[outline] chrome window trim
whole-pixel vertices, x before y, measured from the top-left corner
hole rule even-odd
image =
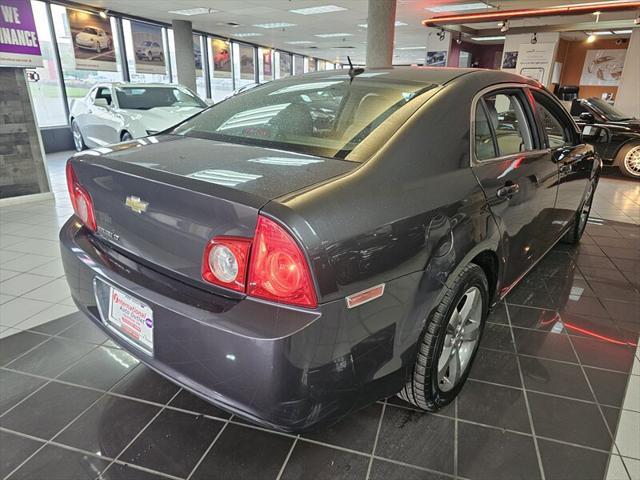
[[[497,162],[504,161],[514,157],[538,155],[550,152],[548,148],[529,150],[522,152],[481,160],[476,157],[475,150],[475,114],[478,103],[481,98],[488,93],[501,90],[518,88],[526,96],[525,88],[535,87],[526,83],[509,82],[505,83],[495,84],[484,88],[477,92],[472,100],[470,114],[470,133],[469,137],[470,159],[470,167]],[[537,121],[535,118],[536,113],[532,112],[536,123],[535,128],[538,128]],[[533,140],[533,131],[531,131],[532,138]],[[529,127],[532,128],[531,124]]]

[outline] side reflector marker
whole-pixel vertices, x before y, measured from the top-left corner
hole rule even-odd
[[[346,297],[347,308],[353,308],[371,301],[380,297],[384,294],[385,283],[369,288]]]

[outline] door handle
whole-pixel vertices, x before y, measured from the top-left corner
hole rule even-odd
[[[514,195],[519,192],[519,185],[517,184],[509,184],[499,188],[496,192],[496,196],[499,198],[510,198]]]

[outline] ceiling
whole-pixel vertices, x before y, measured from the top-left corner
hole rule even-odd
[[[366,28],[368,0],[178,0],[80,0],[85,4],[126,14],[168,23],[173,19],[191,20],[194,29],[285,50],[339,62],[345,62],[349,54],[355,63],[364,63],[366,48]],[[457,1],[453,0],[397,0],[396,21],[407,24],[396,27],[394,60],[396,64],[419,62],[424,61],[425,49],[410,49],[410,47],[425,47],[429,30],[420,23],[423,19],[438,15],[425,9],[429,7],[474,2],[478,0]],[[536,8],[582,3],[590,3],[595,0],[504,0],[498,1],[488,0],[492,6],[503,9]],[[594,22],[593,14],[588,16],[551,17],[513,21],[511,27],[530,27]],[[290,10],[312,7],[322,5],[335,5],[346,9],[340,11],[311,15],[304,15],[290,12]],[[634,12],[615,12],[601,15],[600,22],[624,19],[633,26]],[[214,9],[213,13],[188,16],[169,13],[170,10],[194,8],[203,7]],[[283,28],[261,28],[254,25],[277,22],[286,22],[294,25]],[[494,23],[470,25],[473,29],[491,31],[497,27]],[[315,35],[342,33],[351,35],[325,38]],[[243,34],[260,34],[245,38]],[[230,21],[238,26],[230,26]]]

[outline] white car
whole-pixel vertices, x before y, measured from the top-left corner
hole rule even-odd
[[[163,60],[164,56],[163,50],[161,45],[157,42],[151,41],[145,41],[140,44],[136,46],[135,51],[136,57],[140,60],[145,59],[149,61],[156,59]]]
[[[75,45],[80,48],[93,50],[98,53],[100,53],[104,50],[112,50],[112,40],[109,34],[106,33],[104,29],[92,26],[85,26],[75,37]]]
[[[88,147],[94,148],[156,134],[196,114],[209,106],[189,89],[178,85],[155,84],[108,83],[94,86],[84,97],[73,102],[70,113],[70,121],[75,148],[80,151]]]

